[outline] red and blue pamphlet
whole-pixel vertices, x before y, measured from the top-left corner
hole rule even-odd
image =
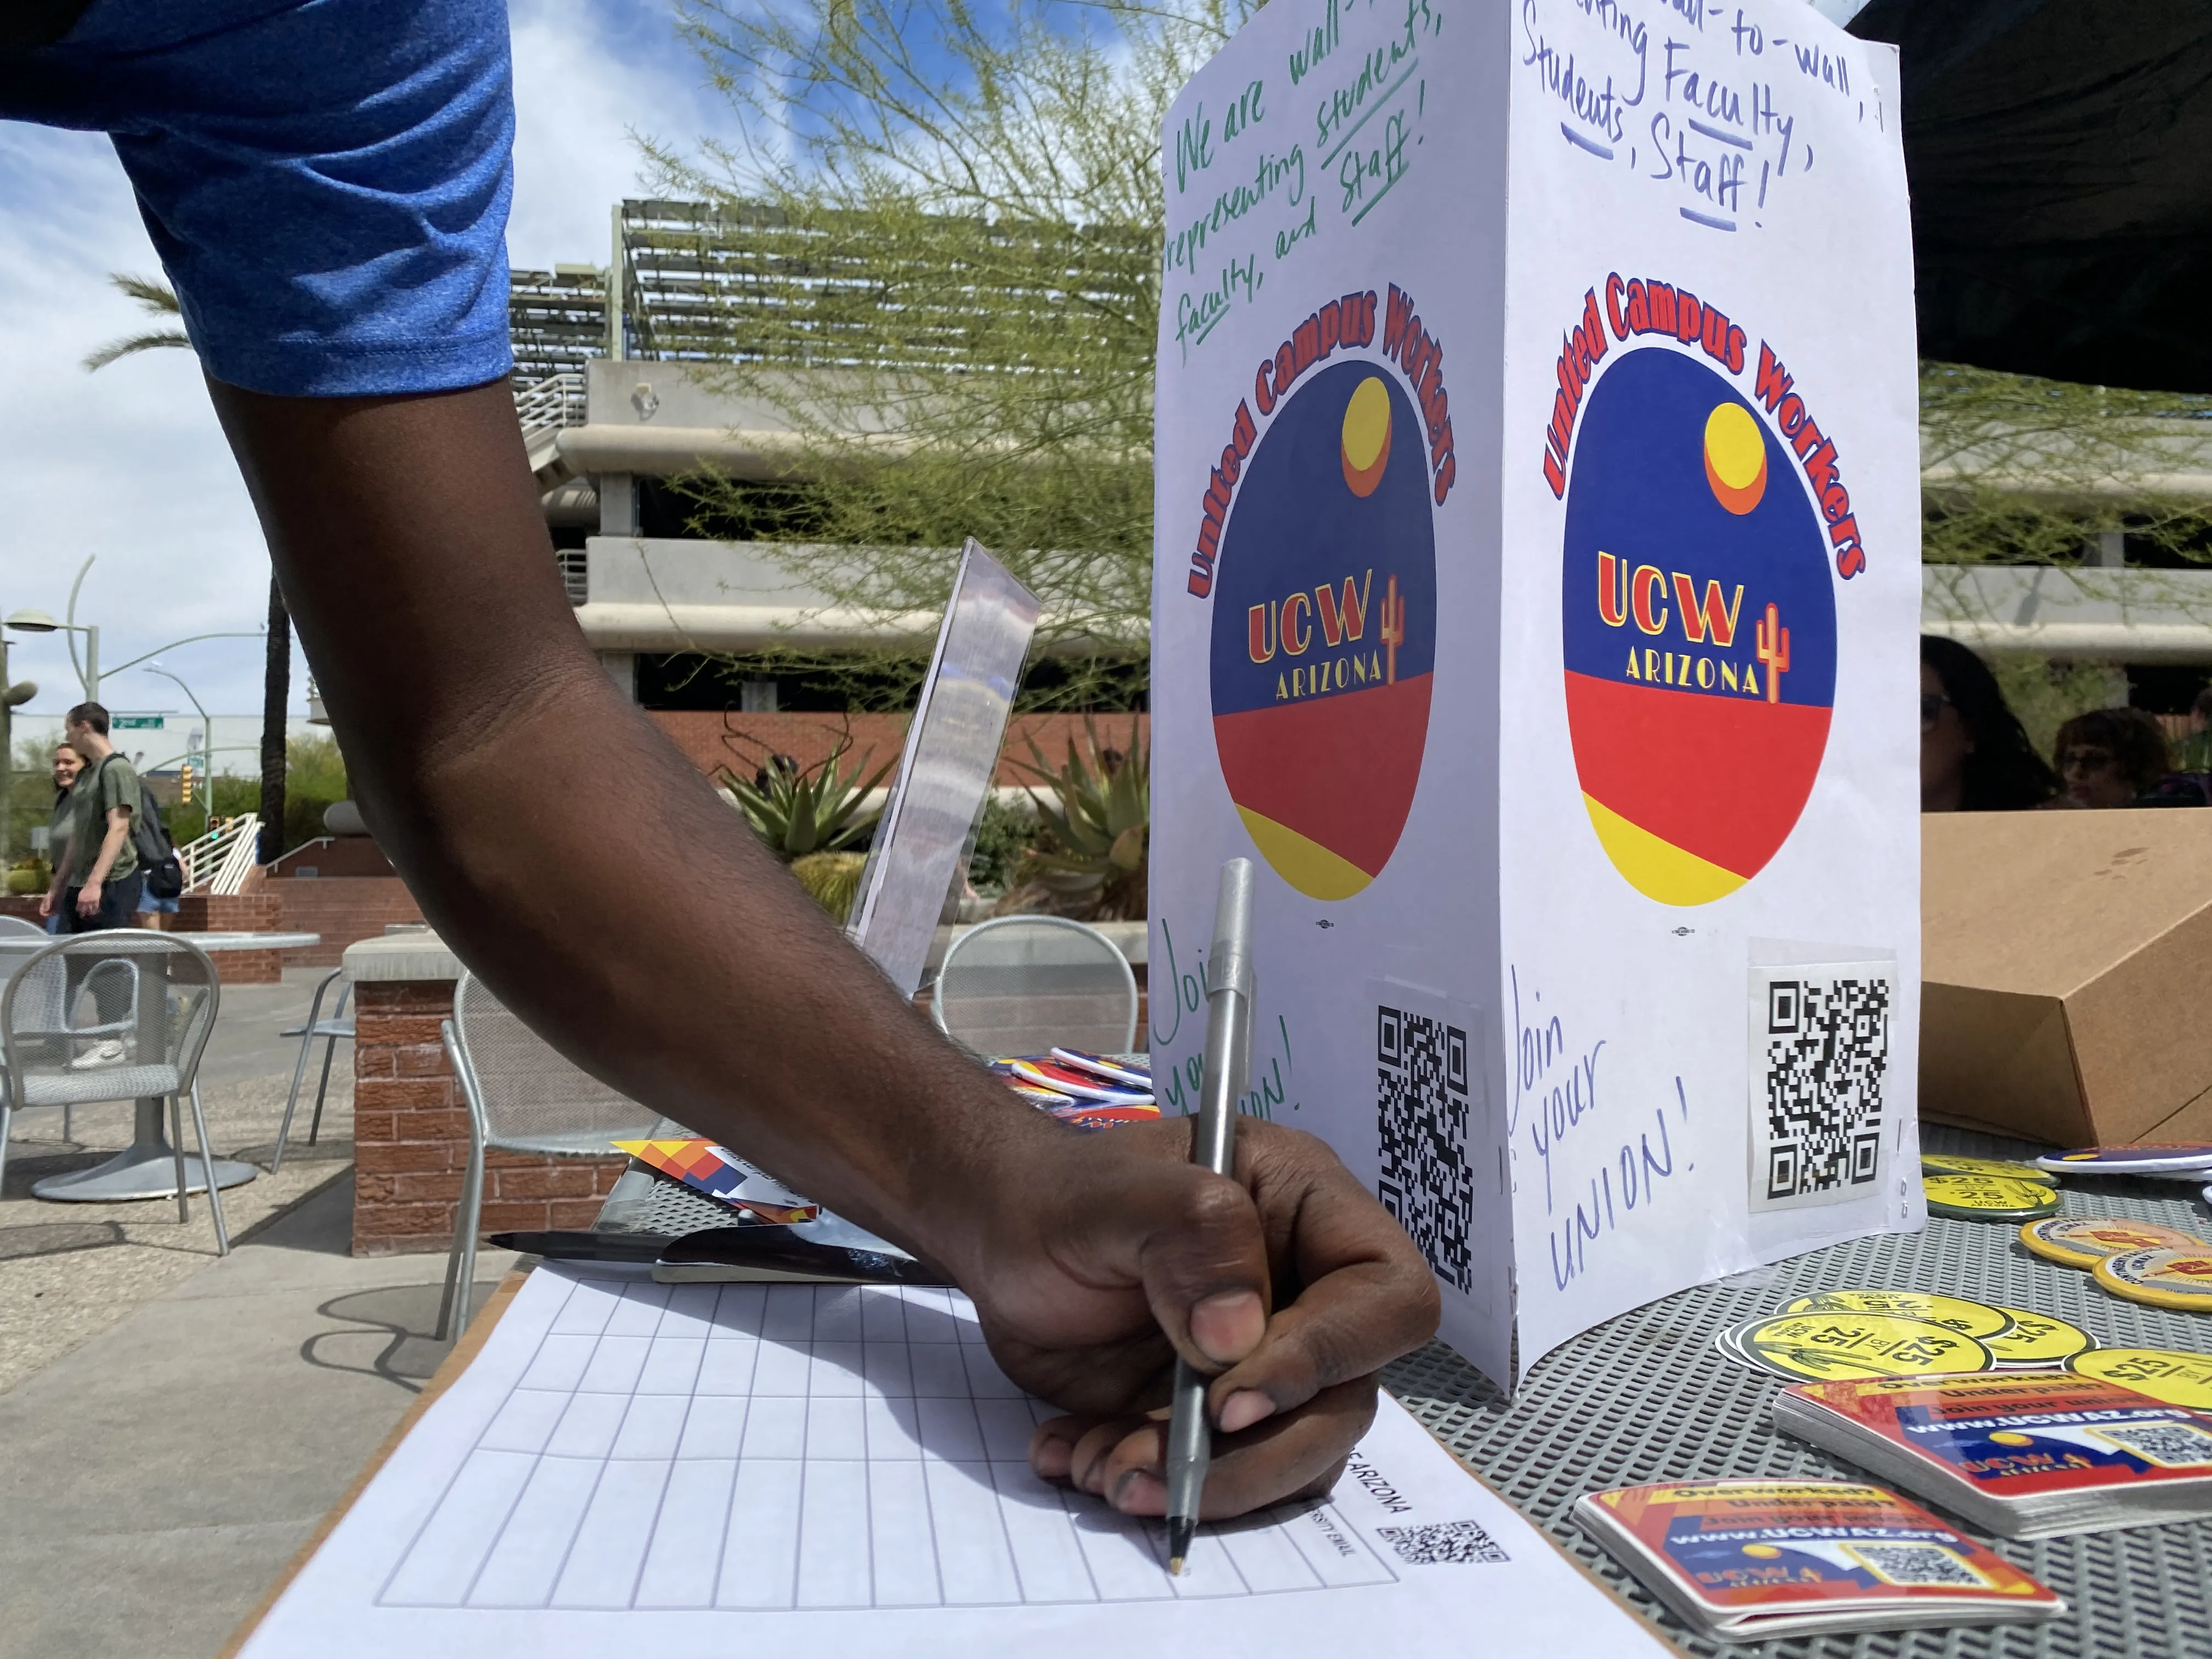
[[[818,1206],[784,1188],[729,1151],[702,1138],[614,1141],[611,1145],[661,1174],[771,1224],[789,1224],[816,1219]]]
[[[2167,1403],[2101,1379],[2060,1371],[2011,1371],[1808,1383],[1781,1390],[1771,1413],[1777,1428],[1832,1451],[2002,1536],[2030,1538],[2195,1520],[2212,1515],[2212,1415]]]
[[[2065,1602],[2045,1586],[1923,1509],[1876,1487],[1852,1483],[1802,1480],[1710,1480],[1644,1486],[1589,1493],[1574,1506],[1578,1522],[1658,1598],[1702,1632],[1720,1641],[1747,1641],[1805,1632],[2051,1619],[2064,1610]]]

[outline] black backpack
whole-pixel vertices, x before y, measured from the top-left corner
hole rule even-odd
[[[146,893],[158,899],[172,899],[181,896],[185,884],[182,867],[149,785],[141,779],[140,799],[132,818],[133,843]],[[104,757],[94,775],[95,787],[100,774],[115,756]]]

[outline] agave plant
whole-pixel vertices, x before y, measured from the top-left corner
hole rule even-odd
[[[811,854],[843,850],[872,830],[881,809],[866,805],[866,798],[893,769],[889,763],[862,780],[869,757],[865,757],[848,772],[840,764],[851,746],[843,740],[822,761],[802,769],[787,757],[773,757],[751,781],[725,769],[722,783],[764,843],[785,863]]]
[[[1066,765],[1054,769],[1031,740],[1032,763],[1015,763],[1038,781],[1028,789],[1042,827],[1039,842],[1024,853],[1016,885],[1000,908],[1039,908],[1101,921],[1139,918],[1146,914],[1149,825],[1149,761],[1133,718],[1128,747],[1120,751],[1100,748],[1095,729],[1086,720],[1084,748],[1070,738]]]

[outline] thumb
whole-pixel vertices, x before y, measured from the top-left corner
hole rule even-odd
[[[1259,1212],[1250,1194],[1237,1182],[1193,1165],[1158,1170],[1150,1188],[1139,1267],[1152,1315],[1181,1357],[1209,1375],[1227,1369],[1256,1349],[1265,1335],[1270,1297],[1267,1257]]]

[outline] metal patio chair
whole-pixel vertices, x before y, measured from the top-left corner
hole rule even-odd
[[[30,936],[42,938],[48,937],[44,927],[24,918],[12,915],[0,915],[0,936]]]
[[[325,976],[316,988],[307,1023],[300,1027],[284,1029],[280,1035],[301,1036],[301,1042],[270,1167],[271,1174],[280,1172],[313,1042],[319,1037],[326,1042],[307,1139],[309,1146],[316,1145],[337,1040],[355,1041],[356,1033],[356,1018],[346,1011],[352,984],[342,966]],[[333,982],[341,981],[331,1018],[321,1018],[322,1001]]]
[[[220,1254],[228,1255],[229,1242],[196,1073],[219,1009],[219,978],[206,952],[180,936],[137,930],[112,930],[61,938],[28,957],[0,984],[0,1070],[4,1070],[4,1093],[0,1095],[0,1177],[3,1177],[7,1141],[15,1113],[31,1109],[150,1098],[168,1103],[180,1223],[190,1221],[181,1103],[189,1099]],[[122,1056],[112,1063],[82,1066],[94,1043],[119,1042]]]
[[[560,1158],[605,1158],[612,1155],[611,1141],[649,1137],[659,1116],[580,1069],[531,1030],[465,971],[455,987],[453,1017],[441,1026],[447,1052],[462,1089],[471,1121],[471,1147],[435,1335],[441,1341],[465,1324],[481,1216],[486,1152],[495,1149]]]
[[[1120,949],[1100,930],[1078,921],[1049,915],[1000,917],[978,925],[952,940],[935,982],[930,1012],[939,1029],[979,1056],[1035,1054],[1058,1044],[1111,1053],[1127,1053],[1134,1043],[1139,998],[1133,971]]]

